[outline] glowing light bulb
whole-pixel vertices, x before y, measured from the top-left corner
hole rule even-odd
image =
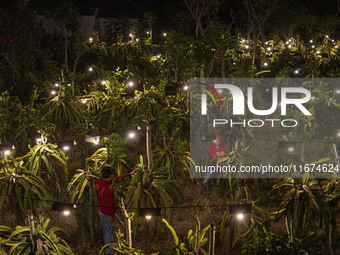
[[[163,36],[166,37],[167,35],[167,33],[163,33]]]
[[[313,40],[311,38],[310,43],[313,43]]]
[[[248,49],[249,47],[249,45],[245,45],[245,48]]]
[[[320,50],[316,50],[318,51],[315,53],[320,54],[321,53]]]
[[[153,217],[150,215],[146,215],[146,219],[149,220]]]
[[[57,94],[56,93],[55,89],[54,91],[53,89],[50,93],[53,95]]]
[[[91,65],[91,68],[90,66],[88,70],[91,72],[93,71],[93,67]]]
[[[186,84],[183,88],[186,92],[189,88]]]
[[[161,59],[161,54],[158,54],[156,57],[159,59],[160,57]]]
[[[64,212],[63,210],[63,214],[66,216],[70,215],[70,211],[69,210],[65,210]]]
[[[288,48],[291,48],[293,46],[289,45],[288,44]]]
[[[244,218],[244,214],[242,213],[238,213],[237,216],[238,221],[239,220],[243,220]]]
[[[5,150],[4,153],[4,155],[8,156],[10,154],[10,150]]]
[[[294,71],[296,75],[297,74],[299,73],[299,69],[297,69]]]
[[[242,39],[242,43],[246,42],[245,41],[245,39]]]
[[[267,62],[264,62],[264,65],[265,67],[269,65],[268,64]]]
[[[315,47],[313,44],[312,46],[313,50]]]
[[[130,81],[128,84],[128,86],[132,87],[134,84],[134,82]]]
[[[71,148],[68,146],[64,146],[63,149],[65,151],[67,151]]]
[[[133,132],[130,132],[128,135],[129,138],[133,138],[137,135]]]
[[[271,51],[271,47],[269,47],[268,46],[267,51]]]
[[[57,83],[55,83],[55,87],[59,87],[59,84]]]
[[[137,38],[136,40],[138,43],[139,39],[139,38]]]
[[[91,36],[89,39],[89,42],[93,42],[93,38]]]
[[[293,152],[294,151],[294,147],[289,147],[288,150],[289,152]]]

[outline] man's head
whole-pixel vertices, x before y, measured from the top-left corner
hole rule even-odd
[[[220,135],[218,134],[216,134],[216,138],[215,143],[216,145],[220,145],[222,143],[222,139]]]
[[[114,169],[110,166],[105,166],[101,171],[102,178],[107,179],[113,174],[114,174]]]

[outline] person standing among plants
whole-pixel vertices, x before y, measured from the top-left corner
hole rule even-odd
[[[110,187],[113,182],[119,183],[123,179],[136,173],[136,170],[121,176],[114,177],[114,169],[110,166],[104,166],[101,172],[102,178],[95,181],[97,187],[98,195],[98,208],[99,214],[103,222],[103,236],[105,245],[113,242],[114,238],[115,227],[114,222],[116,211],[114,190]],[[106,250],[106,254],[113,254],[113,250],[114,249],[110,248]]]
[[[210,161],[213,166],[219,165],[222,163],[218,164],[217,161],[217,157],[222,155],[226,153],[227,152],[226,147],[223,143],[222,145],[222,139],[220,135],[218,134],[216,134],[216,139],[214,139],[212,143],[208,148],[209,157]],[[212,174],[208,172],[206,172],[203,178],[202,185],[203,183],[204,194],[205,196],[209,196],[209,181],[212,176]]]

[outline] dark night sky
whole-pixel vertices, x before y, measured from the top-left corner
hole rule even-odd
[[[82,14],[93,14],[94,9],[99,7],[99,16],[107,17],[112,16],[116,16],[127,15],[130,17],[141,17],[145,11],[152,11],[158,13],[166,13],[169,8],[173,10],[177,10],[181,9],[185,7],[183,1],[179,0],[79,0],[78,2],[81,9]]]

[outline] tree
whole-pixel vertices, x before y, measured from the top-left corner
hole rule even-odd
[[[4,158],[6,159],[1,160],[0,163],[2,167],[0,170],[0,194],[3,194],[0,199],[0,209],[3,214],[4,205],[13,206],[15,207],[15,219],[18,224],[23,221],[23,217],[29,209],[35,212],[35,205],[40,201],[47,208],[47,203],[46,201],[50,194],[50,190],[45,184],[41,177],[37,176],[31,171],[27,170],[23,165],[25,163],[21,160],[11,159]]]

